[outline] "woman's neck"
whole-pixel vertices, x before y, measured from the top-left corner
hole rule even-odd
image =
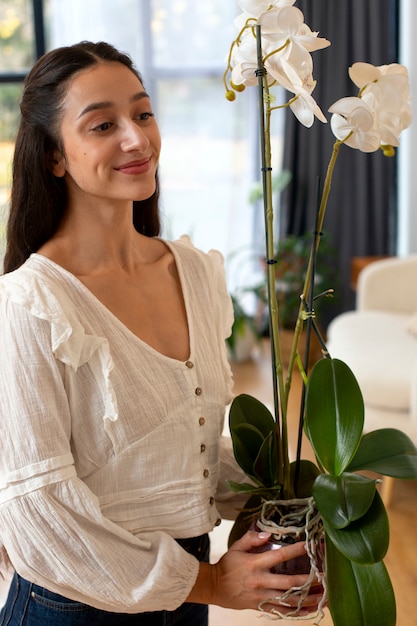
[[[138,233],[133,226],[133,220],[132,207],[119,207],[98,211],[80,211],[68,210],[55,234],[37,251],[79,276],[120,268],[127,272],[133,271],[136,264],[151,262],[157,252],[154,245],[155,241]]]

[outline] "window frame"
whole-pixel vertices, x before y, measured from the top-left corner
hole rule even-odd
[[[44,8],[44,0],[32,0],[32,9],[34,33],[34,48],[35,58],[37,59],[44,54],[46,50],[45,43],[46,40],[45,35]],[[30,68],[26,71],[16,72],[4,72],[0,71],[0,84],[9,83],[19,83],[23,82]]]

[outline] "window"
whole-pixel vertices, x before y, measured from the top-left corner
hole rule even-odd
[[[33,63],[36,57],[35,50],[35,25],[32,2],[29,0],[2,0],[0,7],[0,71],[2,75],[9,74],[12,79],[16,73],[20,79]]]
[[[37,31],[39,12],[36,2],[28,0],[2,0],[0,7],[0,259],[4,256],[5,224],[7,218],[11,165],[13,150],[13,142],[18,122],[19,102],[22,86],[22,80],[36,58],[41,43]]]
[[[21,91],[21,85],[14,83],[1,83],[0,86],[0,260],[3,258],[5,242],[5,226],[7,218],[9,199],[9,192],[11,172],[11,164],[13,152],[14,140],[17,119],[18,103]]]

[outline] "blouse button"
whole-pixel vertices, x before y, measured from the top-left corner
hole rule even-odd
[[[208,478],[209,476],[209,470],[207,469],[206,468],[203,472],[203,474],[204,478]]]
[[[210,497],[209,500],[209,505],[212,506],[213,506],[215,501],[214,497]]]
[[[221,523],[222,520],[219,518],[218,518],[215,523],[215,526],[218,527]]]
[[[195,394],[198,396],[200,396],[202,393],[202,389],[199,387],[198,386],[195,390]]]
[[[185,362],[185,364],[188,369],[192,369],[194,366],[194,364],[190,361],[189,360]]]
[[[205,419],[204,417],[200,417],[199,420],[199,425],[202,426],[205,424]]]
[[[201,444],[200,448],[200,452],[203,453],[206,451],[206,446],[205,444]]]

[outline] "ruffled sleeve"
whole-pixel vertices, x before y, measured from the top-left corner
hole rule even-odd
[[[214,286],[217,298],[217,305],[220,323],[220,329],[224,339],[228,338],[231,334],[234,320],[234,315],[232,301],[229,293],[227,287],[224,268],[224,257],[218,250],[209,250],[208,255],[212,264],[213,275],[215,278],[215,284]]]
[[[215,316],[215,321],[221,337],[225,339],[230,336],[234,319],[233,307],[231,298],[227,288],[224,265],[224,257],[220,251],[212,249],[206,254],[194,247],[193,243],[188,235],[182,235],[178,241],[181,244],[193,250],[194,254],[198,254],[205,265],[207,273],[210,278],[209,285],[211,288],[211,294],[216,313]]]
[[[212,269],[214,280],[214,296],[217,308],[218,330],[219,336],[221,343],[221,361],[225,379],[228,383],[226,403],[231,403],[233,396],[233,376],[228,356],[226,340],[231,334],[234,317],[232,301],[229,293],[228,293],[224,269],[224,259],[221,253],[215,250],[210,250],[208,256],[212,265]]]
[[[75,371],[84,364],[88,362],[92,368],[98,386],[102,393],[105,412],[103,419],[117,420],[117,403],[110,380],[110,375],[113,365],[107,339],[103,337],[87,334],[78,319],[73,305],[69,300],[65,290],[62,286],[48,282],[35,268],[25,268],[3,276],[0,288],[0,292],[5,306],[14,307],[26,314],[29,320],[37,320],[46,322],[46,331],[50,337],[50,347],[55,358],[63,364],[70,367]],[[19,318],[18,313],[13,313],[10,319]]]

